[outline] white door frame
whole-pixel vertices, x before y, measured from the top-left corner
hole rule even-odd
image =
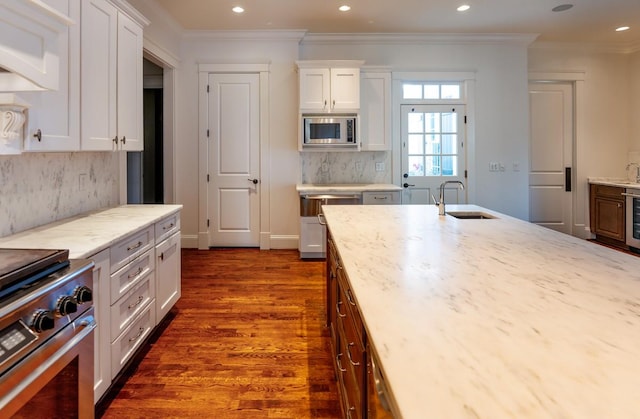
[[[211,241],[209,235],[209,229],[207,225],[209,200],[207,176],[208,172],[209,139],[207,135],[208,115],[208,97],[207,92],[208,78],[210,73],[229,74],[259,74],[260,82],[259,93],[260,112],[259,118],[260,156],[260,172],[258,176],[261,182],[260,197],[260,249],[270,249],[270,163],[269,114],[268,110],[269,98],[269,64],[198,64],[199,81],[198,164],[198,249],[208,249]]]
[[[591,237],[588,221],[589,217],[589,197],[588,172],[579,163],[586,161],[584,146],[581,146],[579,139],[584,137],[586,130],[584,117],[585,113],[584,88],[585,73],[579,71],[573,72],[529,71],[529,82],[557,82],[572,83],[574,92],[574,122],[573,145],[572,178],[575,186],[572,190],[572,217],[571,235],[581,238],[586,239]]]

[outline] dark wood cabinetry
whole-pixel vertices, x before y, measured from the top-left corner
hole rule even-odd
[[[595,234],[597,240],[617,246],[622,247],[626,247],[625,240],[625,199],[624,195],[625,189],[620,187],[596,184],[590,184],[590,224],[591,232]]]

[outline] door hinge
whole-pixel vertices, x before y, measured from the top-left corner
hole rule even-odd
[[[210,87],[208,84],[206,89],[207,93],[211,92],[210,91]]]
[[[464,172],[464,178],[466,179],[468,176],[468,172],[466,169]]]
[[[206,134],[207,138],[211,137],[210,136],[210,131],[211,130],[207,129]]]
[[[206,177],[207,181],[208,183],[210,180],[210,176],[208,173]]]
[[[464,122],[466,125],[467,121],[467,117],[465,114],[464,118]]]
[[[211,226],[210,225],[210,221],[211,220],[207,219],[207,227]]]

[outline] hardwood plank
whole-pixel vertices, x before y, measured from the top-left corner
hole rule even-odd
[[[202,251],[182,249],[182,296],[170,314],[171,320],[165,323],[163,333],[152,338],[146,352],[121,388],[108,393],[97,409],[97,417],[110,418],[198,417],[206,418],[340,418],[341,414],[332,363],[328,331],[325,326],[325,266],[323,262],[299,260],[297,251],[289,250],[262,251],[255,249],[215,249]]]

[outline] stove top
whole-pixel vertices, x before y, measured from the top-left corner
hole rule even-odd
[[[7,296],[25,286],[27,286],[59,270],[69,266],[69,250],[51,249],[3,249],[0,249],[0,298]]]

